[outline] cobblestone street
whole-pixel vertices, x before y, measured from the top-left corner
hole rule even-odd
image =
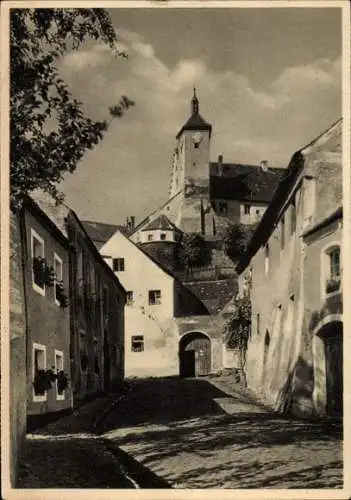
[[[309,422],[279,417],[253,402],[245,393],[229,390],[227,380],[214,379],[213,383],[205,379],[152,379],[133,382],[133,389],[129,396],[107,416],[103,437],[121,448],[159,476],[168,481],[173,488],[342,488],[342,430],[336,422]]]
[[[83,406],[72,414],[48,425],[28,435],[21,463],[19,488],[262,488],[342,488],[341,426],[334,422],[310,422],[278,417],[252,399],[249,393],[233,386],[229,379],[168,379],[132,380],[129,391],[122,399],[111,396],[98,399]]]

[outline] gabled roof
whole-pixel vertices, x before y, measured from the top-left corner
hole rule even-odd
[[[223,163],[220,165],[216,162],[210,162],[210,195],[212,199],[219,199],[245,201],[252,201],[269,203],[273,196],[275,190],[284,174],[286,169],[278,168],[268,168],[265,172],[260,166],[232,163]]]
[[[157,218],[150,222],[147,226],[142,229],[142,231],[148,231],[161,229],[162,230],[169,230],[174,231],[181,232],[168,218],[165,214],[160,214]]]
[[[129,230],[126,226],[120,225],[116,225],[94,221],[89,221],[85,220],[81,221],[83,226],[85,230],[93,241],[99,250],[113,235],[117,230],[124,234],[128,234]]]
[[[176,137],[178,139],[184,130],[209,130],[211,135],[212,127],[210,124],[205,121],[199,113],[195,113],[197,114],[193,114],[183,126],[178,133]]]
[[[182,286],[188,290],[188,292],[195,296],[204,307],[204,308],[208,313],[208,308],[203,303],[192,291],[192,290],[188,288],[185,284],[178,279],[179,278],[163,265],[155,259],[144,250],[141,245],[138,245],[131,240],[127,235],[122,233],[121,231],[117,230],[116,233],[119,232],[127,241],[141,252],[145,257],[151,261],[162,271],[166,274],[171,277]]]

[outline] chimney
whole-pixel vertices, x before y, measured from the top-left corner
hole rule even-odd
[[[268,161],[266,160],[261,160],[260,165],[261,170],[265,172],[268,170]]]
[[[218,157],[217,167],[218,175],[221,176],[223,172],[223,157],[221,153]]]
[[[130,226],[133,231],[135,227],[135,216],[131,216],[130,219]]]

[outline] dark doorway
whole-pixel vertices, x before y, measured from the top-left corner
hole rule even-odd
[[[187,334],[180,340],[179,349],[179,372],[181,377],[195,377],[207,375],[211,372],[211,341],[206,335],[200,332],[192,332]]]
[[[343,408],[343,330],[341,322],[334,322],[326,326],[323,332],[323,337],[325,349],[326,375],[326,410],[329,415],[338,415],[342,414]]]

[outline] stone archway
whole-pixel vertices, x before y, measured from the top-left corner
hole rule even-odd
[[[343,321],[333,320],[329,322],[324,322],[316,332],[314,340],[314,401],[318,411],[330,415],[342,415],[343,406]]]
[[[211,372],[211,340],[204,332],[195,331],[193,332],[189,332],[182,336],[179,342],[179,373],[181,377],[195,377],[207,375]]]

